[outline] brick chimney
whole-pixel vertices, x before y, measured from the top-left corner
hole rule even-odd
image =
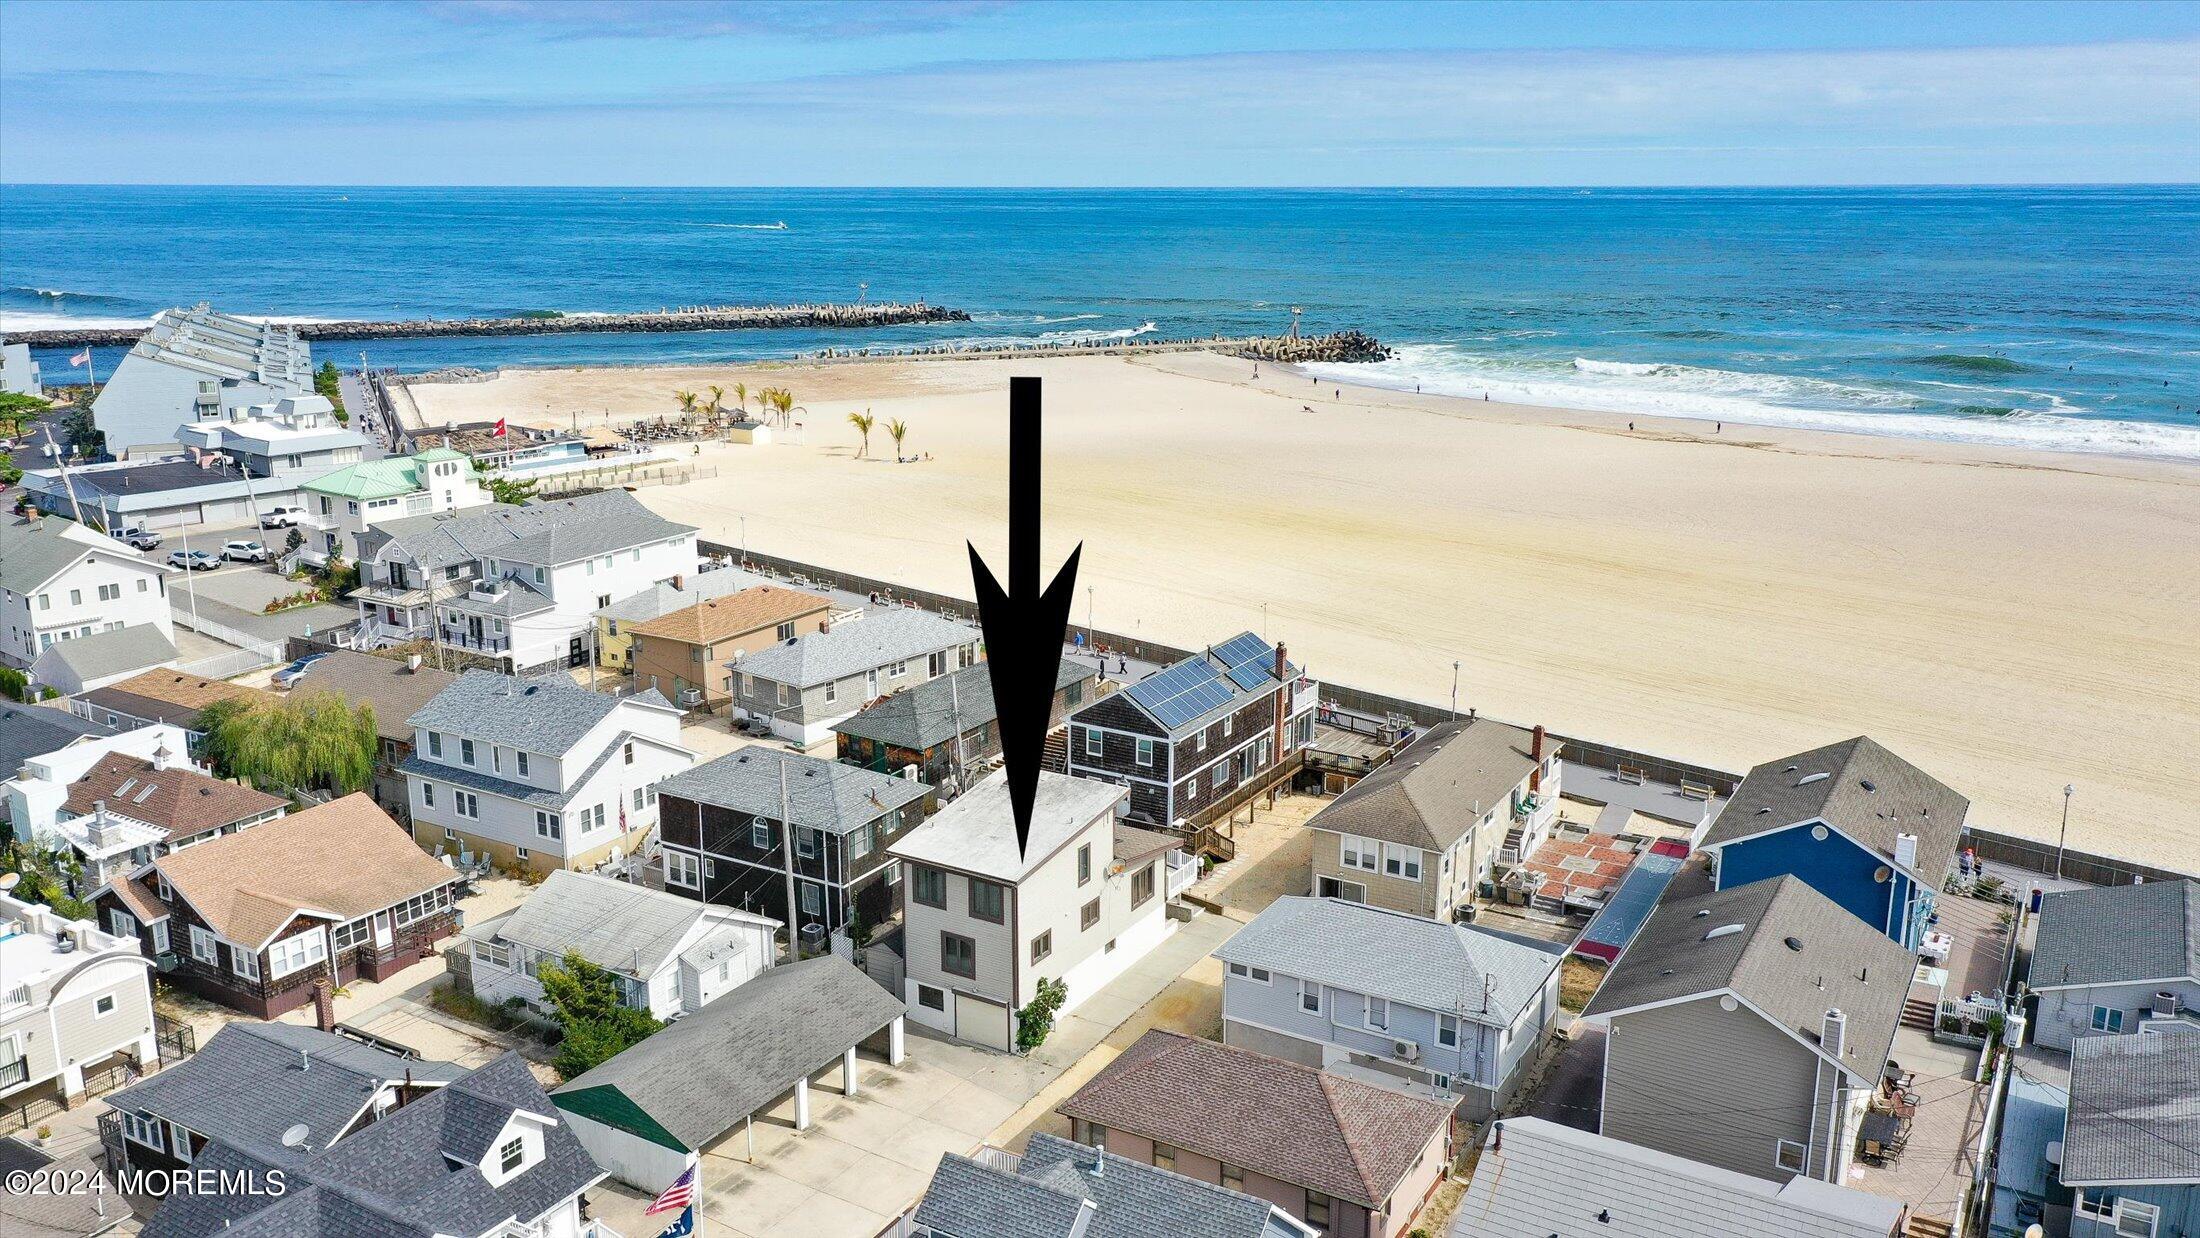
[[[1540,792],[1542,769],[1546,747],[1546,728],[1539,724],[1533,728],[1531,756],[1535,766],[1529,777],[1529,789],[1531,794]]]
[[[1286,721],[1291,701],[1292,688],[1288,672],[1287,646],[1279,641],[1275,648],[1274,674],[1281,685],[1276,696],[1273,753],[1275,760],[1280,763],[1287,748],[1286,737]]]
[[[314,982],[312,993],[316,1027],[323,1032],[333,1032],[336,1024],[333,1006],[333,987],[328,979],[324,978]]]

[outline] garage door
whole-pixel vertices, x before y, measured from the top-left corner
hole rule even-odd
[[[956,1008],[956,1038],[969,1042],[1005,1051],[1012,1047],[1009,1008],[958,992],[955,996]]]

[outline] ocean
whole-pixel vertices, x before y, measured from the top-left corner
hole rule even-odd
[[[694,304],[918,298],[971,311],[974,322],[876,330],[574,335],[321,344],[315,356],[406,368],[708,362],[780,357],[819,348],[1282,332],[1299,306],[1305,331],[1362,328],[1398,348],[1396,360],[1323,372],[1399,388],[1577,408],[2200,460],[2200,187],[1231,191],[249,188],[0,186],[0,332],[69,321],[140,322],[162,307],[204,300],[230,312],[304,319],[609,312]],[[40,352],[50,378],[67,374],[67,349]],[[110,373],[120,350],[100,350],[95,364]]]

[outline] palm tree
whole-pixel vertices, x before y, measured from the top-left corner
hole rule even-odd
[[[681,409],[683,420],[692,416],[697,404],[697,393],[686,391],[675,391],[673,394]]]
[[[860,431],[863,441],[859,454],[860,459],[868,454],[868,437],[875,424],[875,418],[869,411],[848,414],[848,422]]]
[[[888,423],[887,430],[895,445],[897,463],[902,457],[902,449],[904,440],[908,431],[908,426],[905,420],[897,418]]]
[[[783,426],[791,426],[791,411],[794,406],[794,397],[791,390],[781,388],[775,392],[775,403]]]
[[[714,422],[719,413],[725,388],[717,385],[712,385],[707,388],[710,395],[705,407],[708,414]]]
[[[736,396],[738,404],[744,419],[746,415],[746,401],[749,395],[749,390],[745,383],[738,382],[732,386],[732,390]]]

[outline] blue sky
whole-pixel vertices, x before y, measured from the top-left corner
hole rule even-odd
[[[559,3],[554,0],[320,3],[61,2],[0,0],[0,182],[760,185],[1305,185],[1790,184],[2194,181],[2200,170],[2200,3],[1884,3],[1073,3],[972,0]]]

